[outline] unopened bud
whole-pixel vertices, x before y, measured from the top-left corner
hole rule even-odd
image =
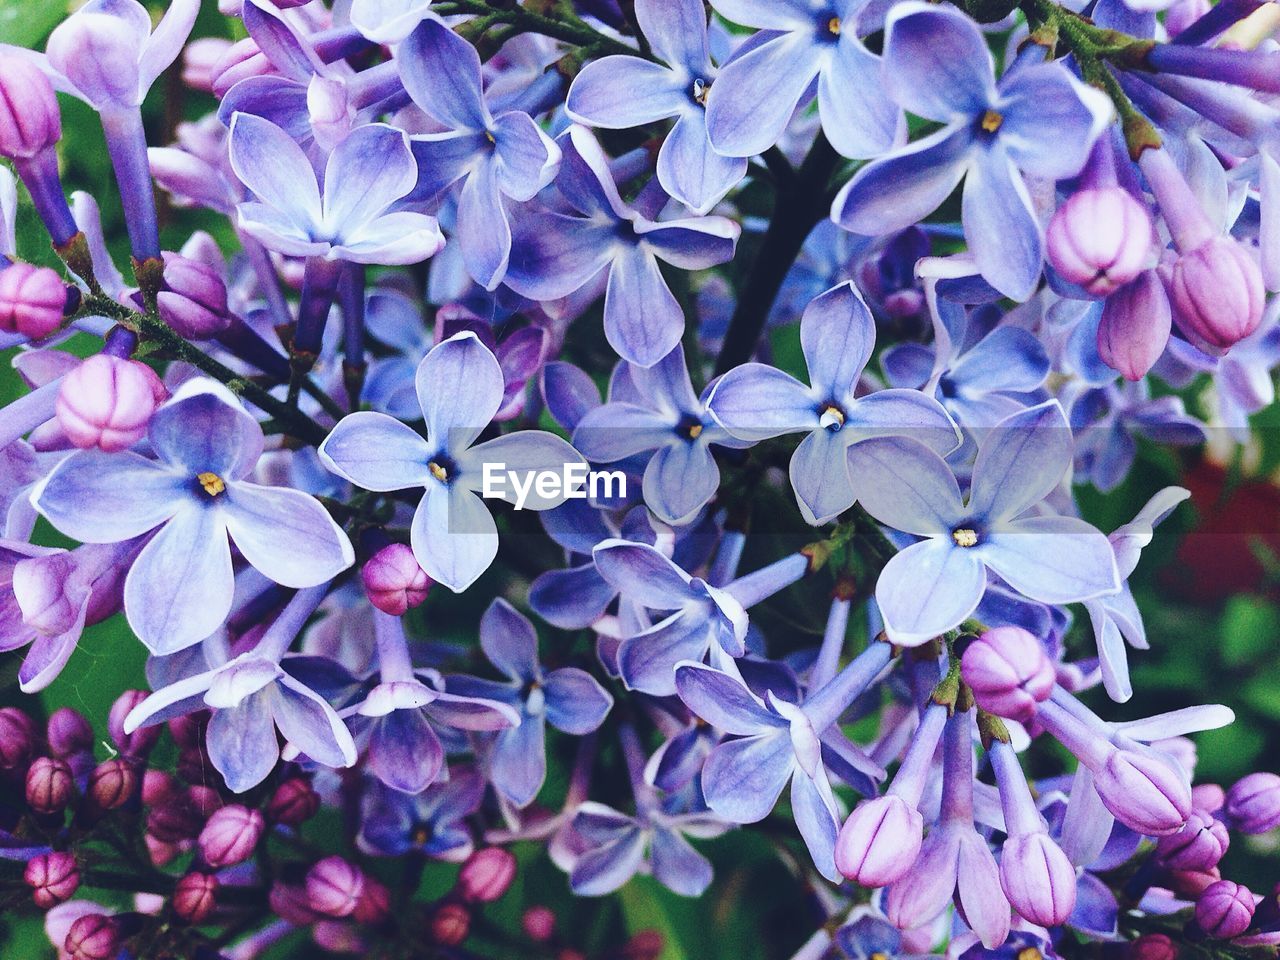
[[[1227,880],[1220,880],[1204,890],[1196,904],[1195,911],[1196,923],[1207,936],[1222,939],[1229,939],[1240,935],[1248,929],[1252,921],[1255,905],[1253,894],[1243,885]]]
[[[124,733],[124,721],[127,715],[148,696],[146,690],[125,690],[114,702],[108,714],[108,731],[113,741],[126,757],[141,757],[147,755],[158,741],[163,730],[162,726],[156,725],[140,728],[129,734]],[[139,364],[149,374],[154,377],[149,368]]]
[[[363,582],[370,601],[376,608],[392,616],[398,616],[419,605],[426,599],[432,582],[419,565],[411,549],[406,544],[392,543],[378,551],[363,567],[361,573]]]
[[[32,890],[32,897],[37,906],[46,910],[71,898],[79,888],[80,874],[74,857],[70,852],[54,851],[33,857],[27,864],[24,871],[24,880]]]
[[[132,764],[124,759],[116,757],[99,764],[90,775],[87,794],[96,809],[102,811],[114,810],[128,802],[134,794],[137,787],[137,774]]]
[[[69,764],[64,761],[46,757],[38,757],[27,770],[25,794],[27,805],[37,814],[48,816],[62,813],[70,802],[74,792],[73,772]]]
[[[522,928],[526,935],[532,940],[539,943],[544,943],[552,939],[554,935],[556,922],[555,914],[546,906],[536,905],[526,909],[522,916],[521,923]]]
[[[464,864],[460,872],[458,882],[459,892],[464,900],[475,903],[488,903],[499,899],[511,885],[516,872],[516,861],[512,852],[500,847],[490,847],[474,852]]]
[[[214,912],[219,884],[217,877],[208,873],[193,871],[183,876],[176,884],[172,899],[174,911],[181,919],[193,924],[203,924]]]
[[[231,319],[228,309],[226,285],[215,269],[207,264],[166,251],[163,255],[164,267],[164,288],[157,294],[157,309],[162,319],[185,339],[208,340],[230,327]]]
[[[56,96],[50,81],[35,63],[28,59],[10,54],[0,59],[0,155],[12,159],[30,158],[57,143],[61,136],[60,115]]]
[[[442,946],[457,946],[465,941],[470,931],[470,914],[466,907],[457,903],[444,903],[433,913],[431,920],[431,935],[434,942]]]
[[[116,960],[120,947],[120,934],[119,923],[115,917],[103,914],[88,914],[77,919],[69,928],[63,948],[71,960]]]
[[[1048,698],[1054,685],[1055,672],[1041,642],[1034,635],[1019,627],[1007,626],[987,630],[965,649],[962,659],[962,677],[971,690],[978,705],[984,710],[995,715],[1022,722],[1029,720],[1035,715],[1037,705]]]
[[[1232,786],[1226,796],[1225,811],[1228,820],[1235,829],[1247,834],[1266,834],[1280,825],[1280,776],[1266,772],[1257,772],[1246,776]]]
[[[69,289],[55,270],[22,262],[15,262],[0,270],[0,331],[19,334],[31,340],[40,340],[55,332],[61,327],[68,305]]]
[[[142,363],[105,354],[98,354],[89,358],[64,377],[56,403],[57,422],[74,445],[84,449],[96,447],[108,453],[126,449],[143,437],[152,416],[167,392],[153,370]],[[159,735],[139,730],[140,742]]]
[[[1119,185],[1083,189],[1076,192],[1053,214],[1046,232],[1046,251],[1048,259],[1060,276],[1096,296],[1107,296],[1131,281],[1150,264],[1153,242],[1152,222],[1145,206]]]
[[[214,868],[223,868],[242,862],[252,855],[265,829],[265,821],[260,811],[237,804],[230,804],[214,812],[199,835],[199,845],[206,862]]]
[[[360,869],[339,856],[330,856],[316,863],[307,874],[306,887],[309,906],[318,913],[333,917],[346,917],[352,914],[363,892],[364,876]]]
[[[297,826],[305,822],[315,815],[320,805],[320,798],[306,779],[296,777],[283,781],[276,789],[266,807],[267,819],[272,822],[288,826]]]
[[[1199,346],[1207,346],[1210,350],[1224,351],[1256,330],[1261,322],[1265,293],[1259,262],[1231,236],[1219,235],[1209,239],[1194,249],[1179,256],[1169,272],[1169,292],[1177,324]]]

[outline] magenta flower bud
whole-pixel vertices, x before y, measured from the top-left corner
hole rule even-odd
[[[224,806],[222,798],[218,791],[212,787],[201,784],[194,784],[189,787],[186,794],[189,803],[202,819],[207,819]]]
[[[1212,783],[1195,784],[1192,789],[1193,807],[1198,810],[1208,813],[1215,813],[1222,809],[1226,802],[1226,792],[1220,785]]]
[[[1117,748],[1110,754],[1105,763],[1094,770],[1095,786],[1104,805],[1120,822],[1138,832],[1153,836],[1177,832],[1187,820],[1192,810],[1190,785],[1185,776],[1169,763],[1152,753]]]
[[[142,791],[142,802],[148,806],[154,806],[170,801],[177,793],[179,788],[177,782],[173,776],[167,772],[153,769],[149,769],[143,774]]]
[[[547,906],[535,905],[525,910],[521,919],[521,925],[524,932],[532,941],[539,943],[545,943],[554,937],[556,921],[555,915]]]
[[[1258,262],[1244,247],[1229,236],[1217,235],[1178,257],[1169,273],[1168,284],[1175,318],[1181,329],[1199,345],[1221,352],[1253,333],[1260,324],[1265,300],[1264,284]]]
[[[0,708],[0,772],[24,774],[36,749],[37,735],[34,722],[27,715],[16,707]]]
[[[24,872],[24,880],[33,891],[32,896],[37,906],[45,910],[72,898],[80,885],[80,874],[74,857],[70,852],[54,851],[33,857],[26,865]]]
[[[277,787],[266,807],[267,818],[270,822],[290,826],[297,826],[305,822],[315,815],[320,805],[320,798],[306,779],[295,777],[284,781]]]
[[[1153,231],[1151,219],[1144,205],[1120,186],[1100,186],[1078,191],[1059,207],[1051,219],[1046,234],[1046,250],[1049,261],[1063,278],[1096,296],[1106,296],[1133,280],[1147,266],[1152,252]]]
[[[1160,837],[1157,844],[1157,857],[1160,863],[1173,869],[1204,871],[1216,866],[1227,850],[1229,843],[1229,836],[1226,825],[1208,813],[1194,809],[1180,832]]]
[[[985,632],[966,649],[962,658],[962,676],[980,707],[990,713],[1022,722],[1028,721],[1035,715],[1037,704],[1047,699],[1053,688],[1056,673],[1040,641],[1023,628],[1009,626],[995,628]]]
[[[210,88],[215,97],[222,98],[230,88],[243,79],[250,77],[271,75],[277,72],[251,37],[247,37],[232,44],[211,68],[209,75]]]
[[[881,887],[901,878],[916,861],[923,839],[923,820],[921,814],[898,795],[891,793],[863,801],[856,806],[841,828],[837,839],[834,856],[837,869],[846,877],[865,887]]]
[[[1255,909],[1254,895],[1244,886],[1229,880],[1221,880],[1212,884],[1204,890],[1196,904],[1195,911],[1196,923],[1206,935],[1220,939],[1229,939],[1244,933],[1251,924]]]
[[[150,752],[160,738],[163,728],[158,725],[140,728],[131,734],[124,733],[124,721],[129,712],[147,697],[147,692],[140,690],[126,690],[114,702],[108,714],[108,730],[112,740],[126,757],[141,757]],[[143,366],[149,373],[150,369]]]
[[[179,843],[185,840],[193,839],[200,833],[205,819],[187,794],[180,794],[167,802],[151,809],[147,818],[146,831],[159,840],[169,843]]]
[[[1138,381],[1151,369],[1167,347],[1172,327],[1172,311],[1166,290],[1156,271],[1147,269],[1133,281],[1113,293],[1106,299],[1099,324],[1096,343],[1100,357],[1107,365],[1129,380]]]
[[[74,791],[73,770],[65,761],[48,757],[38,757],[28,769],[25,786],[25,796],[27,804],[35,813],[48,816],[61,813],[71,801]]]
[[[436,910],[431,919],[430,927],[432,940],[441,946],[456,946],[465,941],[470,931],[470,914],[466,907],[457,903],[445,903]]]
[[[1029,922],[1048,927],[1060,925],[1066,921],[1074,909],[1076,898],[1076,873],[1074,867],[1059,846],[1045,832],[1033,832],[1007,838],[1003,845],[1000,863],[1001,886],[1013,909]]]
[[[1158,933],[1152,933],[1138,937],[1130,943],[1125,953],[1125,960],[1177,960],[1178,952],[1177,947],[1167,935]]]
[[[1235,783],[1227,793],[1225,805],[1226,816],[1232,827],[1246,834],[1260,834],[1269,832],[1280,825],[1280,775],[1264,772],[1256,772],[1248,775]]]
[[[179,844],[162,841],[148,833],[144,833],[144,841],[153,864],[158,867],[163,867],[174,861],[179,854],[183,852]]]
[[[163,255],[164,269],[164,289],[157,295],[157,306],[160,317],[182,337],[195,340],[209,339],[226,330],[232,322],[228,311],[226,286],[222,278],[212,266],[166,251]]]
[[[358,923],[365,924],[377,924],[383,922],[390,914],[390,893],[386,886],[372,878],[366,876],[363,891],[351,915],[352,919]]]
[[[1205,871],[1190,870],[1186,871],[1178,870],[1169,871],[1166,878],[1166,885],[1177,896],[1182,899],[1193,900],[1199,897],[1201,893],[1211,885],[1222,879],[1219,868],[1215,866]]]
[[[265,821],[260,811],[237,804],[230,804],[214,812],[199,835],[198,843],[205,860],[213,868],[222,868],[243,862],[252,855],[265,829]]]
[[[306,926],[314,923],[321,918],[309,905],[305,889],[300,886],[291,885],[278,881],[272,885],[268,895],[268,903],[274,913],[283,919],[297,926]]]
[[[316,863],[307,874],[306,887],[309,907],[318,913],[332,917],[346,917],[352,914],[363,892],[364,876],[360,869],[338,856],[330,856]]]
[[[220,883],[215,875],[194,871],[183,876],[175,886],[172,901],[174,911],[181,919],[193,924],[203,924],[213,913],[216,907],[216,898]]]
[[[0,331],[19,334],[33,340],[40,340],[57,331],[62,324],[68,303],[68,288],[56,271],[24,262],[15,262],[0,271]]]
[[[214,67],[222,60],[232,43],[226,39],[215,37],[202,37],[190,41],[183,50],[182,80],[191,89],[206,93],[211,93]]]
[[[87,795],[97,810],[108,811],[121,807],[132,797],[137,787],[137,775],[132,763],[122,758],[116,757],[99,764],[90,774],[87,790]]]
[[[174,718],[167,723],[171,735],[179,748],[185,750],[199,748],[203,743],[209,717],[208,713],[196,713]]]
[[[459,893],[465,901],[475,903],[488,903],[499,899],[509,888],[515,876],[517,865],[514,855],[508,850],[498,847],[489,847],[474,852],[462,866],[458,880]]]
[[[50,81],[34,62],[22,57],[7,55],[0,62],[0,155],[12,159],[28,159],[56,144],[61,136],[60,115],[56,96]]]
[[[409,609],[419,606],[426,599],[432,582],[416,561],[412,551],[406,544],[392,543],[378,551],[362,568],[361,575],[370,602],[378,609],[392,616],[402,615]]]
[[[103,914],[88,914],[77,919],[69,928],[63,947],[71,960],[115,960],[120,948],[120,930],[119,923],[115,917]]]
[[[92,728],[86,719],[77,711],[68,707],[63,707],[54,712],[50,717],[47,726],[47,737],[49,749],[52,756],[58,759],[65,759],[92,751],[94,744],[94,736]]]
[[[64,432],[74,445],[81,448],[97,447],[107,453],[127,449],[143,437],[151,417],[165,395],[165,388],[153,371],[142,363],[105,354],[98,354],[89,358],[65,376],[56,403],[57,419]]]
[[[633,935],[623,946],[621,953],[624,960],[658,960],[665,949],[665,938],[657,930],[649,929],[644,929]]]

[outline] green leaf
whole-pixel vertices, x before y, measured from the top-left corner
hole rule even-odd
[[[5,42],[24,47],[38,47],[57,23],[68,13],[67,5],[47,0],[0,0],[0,35]]]
[[[1234,596],[1228,601],[1220,622],[1219,633],[1222,657],[1225,663],[1231,666],[1241,666],[1261,659],[1274,652],[1274,638],[1280,634],[1280,612],[1275,605],[1259,598],[1247,596]]]

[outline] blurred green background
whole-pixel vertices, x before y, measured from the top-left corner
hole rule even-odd
[[[1089,488],[1078,491],[1087,518],[1108,531],[1131,518],[1152,493],[1171,482],[1189,486],[1194,496],[1160,530],[1131,583],[1148,628],[1152,651],[1131,653],[1135,698],[1123,707],[1109,703],[1099,689],[1086,698],[1107,719],[1124,719],[1206,702],[1224,702],[1238,713],[1234,726],[1198,736],[1198,780],[1228,784],[1246,772],[1280,768],[1280,493],[1270,477],[1280,465],[1280,406],[1256,416],[1256,445],[1250,449],[1217,451],[1218,463],[1203,450],[1176,455],[1143,444],[1137,468],[1121,488],[1106,497]],[[654,928],[666,937],[665,957],[704,960],[768,960],[789,955],[821,920],[766,832],[745,830],[699,845],[716,863],[716,881],[705,897],[693,902],[672,895],[645,877],[632,882],[616,898],[578,901],[569,896],[565,877],[532,845],[519,851],[524,866],[512,891],[486,913],[495,955],[510,955],[497,931],[516,931],[522,907],[542,902],[556,909],[568,944],[597,956],[621,944],[629,932]],[[118,617],[89,630],[62,676],[33,701],[16,691],[17,653],[0,657],[0,702],[45,714],[64,705],[80,710],[101,728],[111,703],[122,689],[143,686],[143,649]],[[127,238],[98,121],[86,106],[64,97],[64,179],[70,189],[87,190],[97,198],[118,263],[128,263]],[[144,109],[151,144],[168,144],[179,121],[197,119],[213,108],[214,100],[186,89],[173,68],[154,87]],[[0,40],[37,48],[69,8],[51,0],[0,0]],[[1276,836],[1234,841],[1222,873],[1266,892],[1277,882]],[[783,597],[760,621],[771,638],[798,624],[821,631],[824,584]],[[32,960],[54,955],[35,915],[8,914],[1,919],[0,958]],[[164,248],[177,249],[194,228],[209,230],[230,253],[234,245],[224,221],[201,211],[174,211],[161,203]],[[482,603],[432,599],[432,621],[467,641]],[[24,194],[18,222],[19,252],[26,259],[57,265]],[[551,777],[544,799],[560,797],[573,745],[553,736]],[[211,0],[204,0],[196,36],[233,36]],[[457,868],[433,864],[422,881],[422,897],[447,891]],[[0,404],[21,392],[9,355],[0,353]],[[1092,635],[1080,616],[1068,640],[1074,655],[1092,655]],[[272,957],[315,957],[317,948],[297,938],[283,942]],[[1185,395],[1191,411],[1207,415],[1206,384],[1198,383]],[[610,770],[623,777],[616,757],[606,752],[598,782],[608,783]],[[477,585],[476,598],[492,596],[500,584],[496,574]],[[794,350],[794,331],[777,334],[779,358]],[[58,544],[59,536],[42,524],[40,542]],[[93,343],[73,341],[68,348],[85,352]],[[312,832],[334,834],[332,820]]]

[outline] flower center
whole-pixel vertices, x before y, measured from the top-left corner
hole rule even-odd
[[[999,112],[990,109],[985,111],[980,121],[980,125],[983,130],[988,133],[995,133],[1000,127],[1004,118]]]
[[[215,497],[223,493],[226,489],[224,480],[218,474],[206,471],[198,474],[196,479],[206,494],[211,497]]]
[[[841,32],[842,26],[840,17],[836,16],[833,16],[827,21],[826,28],[829,34],[833,36],[839,36]]]
[[[958,528],[952,532],[952,538],[956,545],[962,548],[970,548],[977,545],[979,538],[975,530],[968,528]]]
[[[846,416],[842,409],[834,403],[828,402],[820,412],[820,426],[833,432],[840,430],[845,423]]]
[[[449,477],[448,470],[443,466],[435,461],[430,461],[428,465],[429,471],[434,478],[441,482],[447,482]]]
[[[705,107],[710,87],[710,83],[700,78],[696,78],[693,82],[692,89],[692,99],[698,104]]]
[[[487,141],[492,145],[496,145],[496,140],[493,134],[489,131],[485,130],[484,134]]]
[[[1043,954],[1035,946],[1027,946],[1018,951],[1016,955],[1016,960],[1043,960]]]

